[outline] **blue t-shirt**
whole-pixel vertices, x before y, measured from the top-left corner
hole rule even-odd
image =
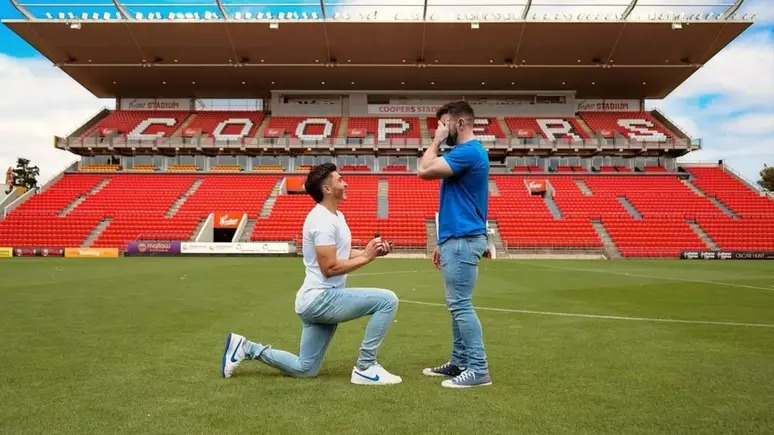
[[[439,214],[438,243],[443,243],[446,239],[486,234],[486,225],[488,209],[489,174],[489,160],[487,152],[480,142],[476,139],[456,145],[448,152],[443,157],[452,169],[454,175],[441,181]]]

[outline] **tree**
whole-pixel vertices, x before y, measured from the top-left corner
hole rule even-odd
[[[764,163],[764,168],[760,171],[760,175],[761,179],[757,183],[764,189],[770,191],[774,191],[774,167],[769,167]]]
[[[13,170],[14,176],[14,185],[23,187],[27,190],[34,189],[37,185],[37,178],[40,172],[38,166],[30,166],[30,160],[22,158],[17,158],[17,167]]]

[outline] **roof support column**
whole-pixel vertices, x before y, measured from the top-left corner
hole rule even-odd
[[[632,0],[625,10],[622,15],[622,20],[626,20],[632,12],[635,7],[636,7],[638,0]]]
[[[216,0],[218,8],[223,16],[224,19],[228,19],[227,11],[223,5],[221,0]]]
[[[745,0],[737,0],[721,15],[720,19],[729,19],[742,5],[744,1]]]
[[[128,20],[133,20],[133,19],[124,7],[120,2],[119,0],[113,0],[113,2],[116,8],[123,17]]]
[[[524,20],[526,20],[530,9],[531,8],[532,0],[527,0],[527,3],[524,10],[523,11],[521,19]]]
[[[11,4],[23,15],[28,19],[31,20],[36,20],[36,17],[34,16],[16,0],[11,0]]]

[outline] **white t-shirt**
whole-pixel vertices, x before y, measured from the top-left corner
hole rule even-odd
[[[351,233],[343,214],[339,211],[334,215],[330,210],[317,203],[314,208],[308,213],[303,226],[303,240],[302,244],[303,260],[305,267],[305,279],[296,296],[295,309],[297,313],[303,312],[317,295],[330,288],[344,288],[346,283],[346,274],[327,278],[321,273],[316,254],[315,246],[335,245],[337,259],[349,259],[351,252]]]

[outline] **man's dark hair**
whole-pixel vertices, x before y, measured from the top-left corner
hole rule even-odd
[[[322,188],[324,181],[331,173],[337,171],[337,167],[333,162],[328,162],[316,166],[310,169],[305,182],[304,187],[307,193],[313,198],[316,203],[319,203],[323,200],[324,196]]]
[[[463,100],[448,103],[443,106],[437,110],[436,114],[436,118],[440,120],[443,115],[448,114],[453,118],[475,118],[474,111],[470,104]]]

